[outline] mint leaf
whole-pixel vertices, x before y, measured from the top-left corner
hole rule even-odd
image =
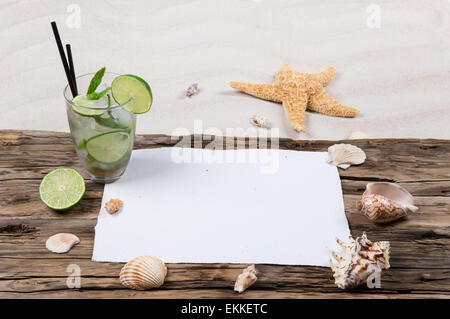
[[[111,91],[111,87],[109,87],[104,90],[98,93],[96,92],[89,93],[88,92],[87,97],[92,100],[97,100],[104,96],[110,89]]]
[[[98,71],[96,72],[94,76],[91,80],[87,93],[87,95],[94,93],[98,86],[100,85],[106,69],[105,66]]]

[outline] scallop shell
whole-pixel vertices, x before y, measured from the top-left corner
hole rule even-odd
[[[394,221],[407,216],[408,212],[417,212],[419,208],[414,205],[414,197],[405,189],[397,184],[385,182],[367,183],[366,189],[362,196],[362,199],[357,203],[357,207],[360,211],[364,212],[365,216],[374,222],[379,223],[385,223]]]
[[[56,253],[65,253],[69,251],[72,247],[80,242],[79,238],[76,236],[72,234],[68,233],[58,233],[48,238],[46,242],[46,248],[50,251]]]
[[[256,116],[256,115],[250,118],[250,123],[257,127],[269,129],[271,128],[271,124],[269,120],[266,118],[262,116]]]
[[[146,255],[135,258],[131,260],[121,269],[120,276],[120,281],[122,285],[128,288],[136,290],[143,290],[157,288],[163,285],[167,272],[167,268],[164,263],[158,258],[153,256]]]
[[[329,163],[331,163],[343,169],[346,169],[352,165],[356,165],[364,163],[366,156],[365,152],[361,149],[353,145],[349,144],[335,144],[328,148],[329,159]]]
[[[340,289],[348,289],[356,287],[366,282],[371,275],[380,274],[390,268],[389,260],[390,258],[390,245],[389,241],[371,242],[367,237],[365,232],[361,237],[357,237],[356,240],[349,236],[349,242],[345,243],[336,238],[337,242],[344,250],[346,255],[341,256],[333,251],[332,256],[337,262],[337,266],[333,261],[331,256],[329,260],[331,268],[334,273],[335,283]]]
[[[256,282],[257,278],[256,273],[257,275],[257,272],[255,266],[256,265],[252,265],[243,270],[243,271],[237,278],[236,282],[235,283],[234,290],[239,293],[243,292],[253,284]]]

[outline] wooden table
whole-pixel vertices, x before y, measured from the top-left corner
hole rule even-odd
[[[391,242],[391,269],[381,277],[381,289],[369,289],[364,285],[352,291],[344,291],[336,288],[330,268],[317,267],[258,265],[259,279],[250,289],[240,296],[233,291],[234,281],[245,265],[215,264],[168,264],[168,274],[165,285],[161,289],[141,292],[126,289],[119,284],[118,275],[123,264],[91,262],[94,237],[94,228],[101,203],[103,186],[86,179],[86,193],[84,199],[70,211],[58,213],[47,208],[39,199],[38,186],[43,176],[57,166],[75,167],[84,174],[74,150],[69,134],[38,131],[0,131],[0,298],[116,298],[235,298],[408,298],[429,297],[450,298],[450,140],[352,140],[351,143],[365,150],[368,158],[363,165],[340,170],[346,210],[352,234],[357,237],[365,230],[371,240],[387,240]],[[375,225],[355,209],[355,205],[368,181],[385,181],[398,182],[415,196],[420,212],[398,222],[385,226]],[[67,254],[57,255],[45,250],[45,240],[57,232],[70,232],[79,236],[82,241]],[[280,147],[284,149],[318,151],[325,151],[334,141],[303,141],[281,140]],[[137,136],[135,148],[149,148],[174,145],[178,140],[165,136]],[[77,264],[81,270],[81,289],[67,289],[68,265]]]

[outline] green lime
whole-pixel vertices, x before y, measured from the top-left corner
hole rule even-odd
[[[113,131],[94,136],[87,140],[86,144],[86,148],[89,155],[93,157],[96,161],[104,163],[112,163],[117,161],[123,158],[127,154],[130,149],[131,139],[130,135],[126,132],[122,131]]]
[[[72,105],[72,110],[77,113],[84,116],[95,116],[100,115],[104,113],[104,110],[95,110],[101,106],[99,104],[94,102],[96,100],[91,100],[85,96],[83,95],[77,95],[72,101],[72,102],[77,105]]]
[[[145,113],[149,111],[151,107],[153,99],[151,89],[147,82],[140,77],[128,74],[119,76],[114,79],[111,86],[112,88],[112,94],[115,101],[120,104],[124,104],[131,99],[133,99],[128,103],[123,107],[128,111],[137,114]]]
[[[57,211],[64,211],[76,205],[82,198],[85,192],[85,183],[83,178],[76,170],[69,168],[57,168],[48,173],[41,182],[39,188],[40,198],[48,207]]]

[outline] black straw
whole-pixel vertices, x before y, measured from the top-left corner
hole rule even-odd
[[[76,82],[76,78],[73,61],[71,48],[70,44],[66,44],[66,49],[68,58],[69,68],[71,73],[72,81],[74,86],[75,92],[75,96],[78,95],[77,85]]]
[[[72,78],[68,64],[65,56],[64,49],[62,45],[60,37],[57,26],[55,21],[54,20],[51,24],[55,38],[60,55],[66,75],[70,87],[74,98],[76,95],[76,91],[73,83]]]

